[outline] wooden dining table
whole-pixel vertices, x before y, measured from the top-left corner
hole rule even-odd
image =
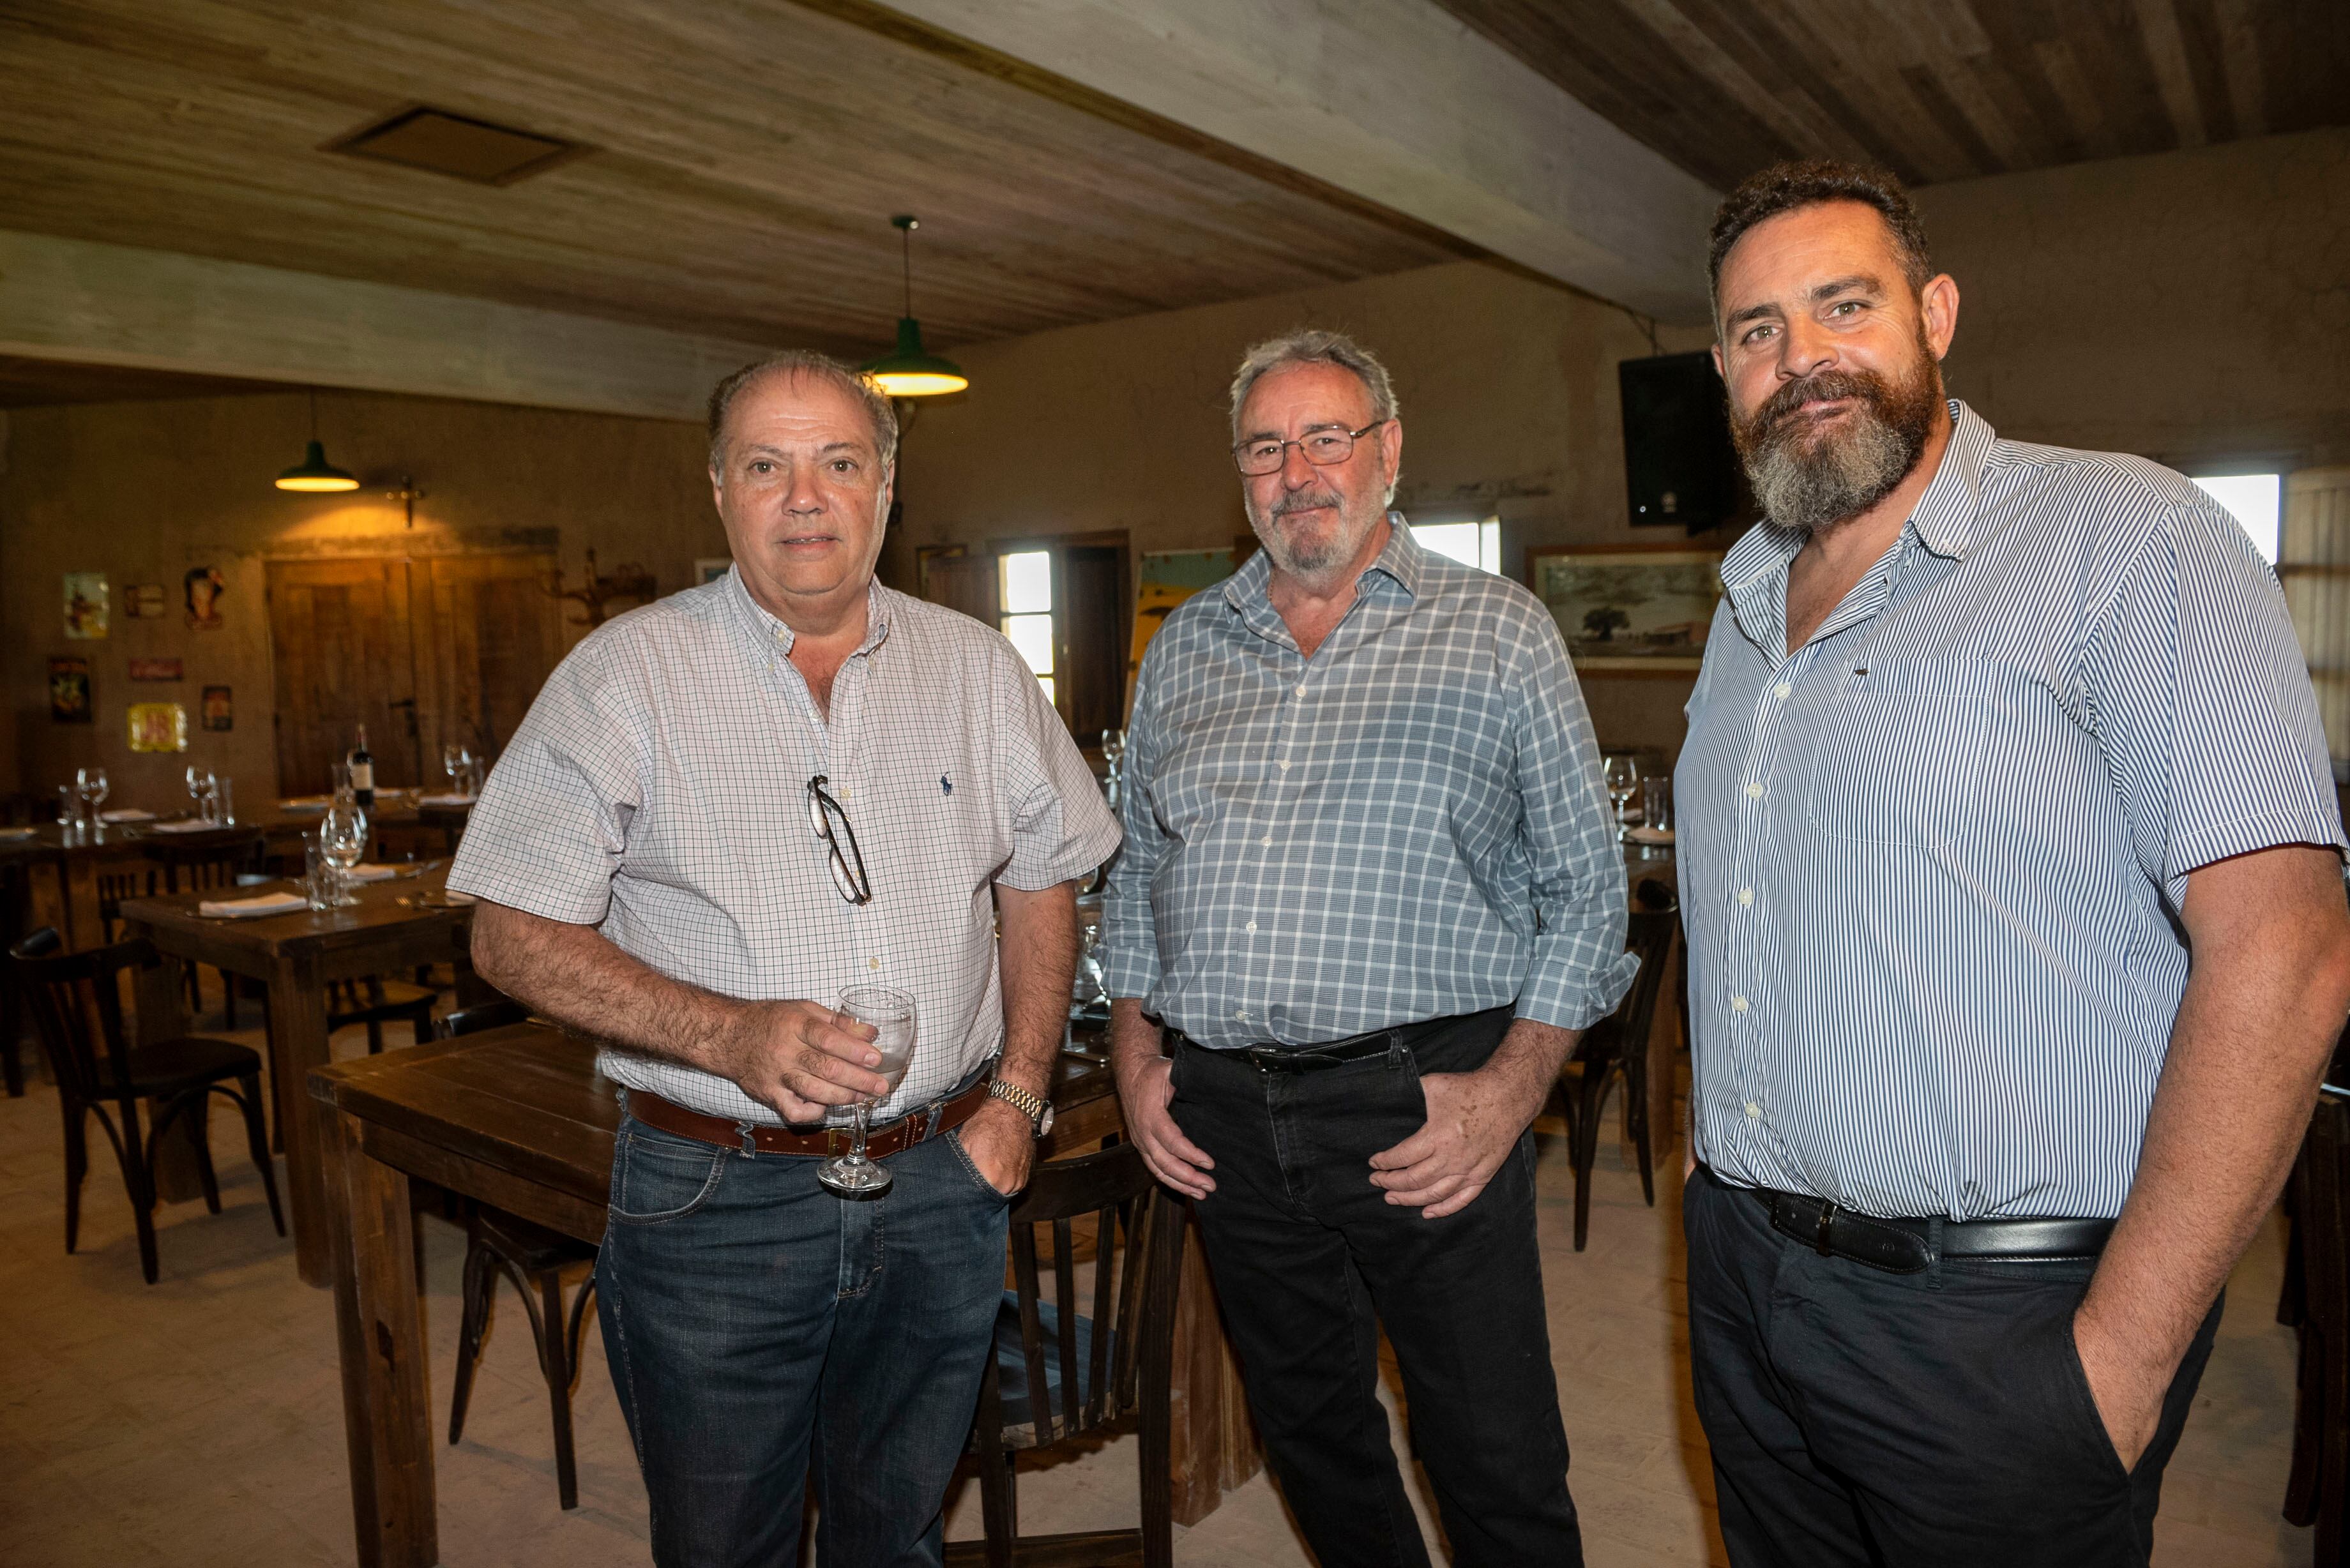
[[[287,1160],[287,1199],[298,1274],[305,1282],[322,1287],[331,1283],[331,1258],[315,1103],[305,1090],[306,1074],[329,1061],[328,984],[451,961],[472,918],[471,906],[445,904],[445,868],[421,866],[390,879],[359,886],[355,907],[237,919],[206,918],[198,909],[203,899],[298,890],[298,884],[282,881],[247,888],[128,899],[120,911],[128,934],[151,940],[167,962],[141,978],[138,1007],[142,1041],[185,1033],[183,963],[198,962],[264,983],[269,1062],[276,1124]]]
[[[332,1231],[333,1271],[358,1561],[365,1568],[421,1568],[439,1561],[431,1392],[414,1258],[410,1179],[418,1177],[587,1242],[603,1236],[619,1110],[612,1084],[596,1072],[593,1043],[538,1021],[318,1068],[309,1075]],[[1175,1518],[1192,1524],[1262,1466],[1198,1245],[1188,1246],[1176,1333],[1173,1459]],[[1063,1053],[1053,1081],[1055,1128],[1039,1147],[1040,1159],[1081,1153],[1124,1128],[1107,1060]]]

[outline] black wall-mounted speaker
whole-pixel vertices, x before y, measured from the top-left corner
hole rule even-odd
[[[1618,365],[1630,524],[1636,526],[1676,526],[1693,534],[1754,515],[1754,507],[1730,436],[1723,387],[1706,351],[1627,360]]]

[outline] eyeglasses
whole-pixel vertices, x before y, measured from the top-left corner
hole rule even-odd
[[[1329,467],[1343,463],[1351,456],[1356,441],[1390,421],[1381,418],[1354,431],[1339,428],[1315,430],[1295,440],[1284,441],[1267,437],[1238,444],[1232,450],[1240,472],[1245,476],[1259,477],[1278,472],[1284,464],[1287,447],[1297,446],[1311,465]]]
[[[827,775],[815,775],[806,784],[808,815],[814,831],[825,841],[828,851],[828,865],[837,888],[845,900],[857,907],[870,903],[873,892],[858,842],[842,805],[827,790]]]

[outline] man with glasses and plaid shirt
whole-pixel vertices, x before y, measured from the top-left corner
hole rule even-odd
[[[1404,1377],[1413,1430],[1458,1564],[1576,1564],[1583,1561],[1546,1329],[1535,1229],[1531,1122],[1581,1031],[1617,1005],[1637,964],[1625,952],[1626,872],[1602,797],[1591,726],[1555,623],[1523,587],[1428,554],[1388,513],[1403,441],[1388,374],[1362,347],[1335,333],[1305,330],[1253,348],[1232,385],[1233,435],[1247,512],[1264,548],[1231,579],[1177,608],[1150,644],[1140,673],[1126,755],[1128,847],[1112,875],[1107,933],[1116,1066],[1129,1131],[1161,1179],[1193,1199],[1253,1413],[1285,1499],[1323,1563],[1427,1563],[1377,1392],[1382,1325]]]
[[[1109,857],[1119,838],[1099,791],[1035,678],[998,632],[872,581],[889,503],[898,427],[888,399],[827,358],[793,352],[746,368],[711,398],[710,478],[736,565],[726,577],[623,616],[586,639],[551,677],[486,784],[450,880],[484,901],[473,934],[475,966],[495,985],[604,1044],[598,1064],[626,1101],[596,1285],[607,1355],[650,1492],[653,1555],[661,1565],[789,1563],[797,1559],[806,1472],[816,1469],[821,1559],[853,1568],[941,1563],[941,1500],[971,1422],[1001,1297],[1008,1197],[1025,1183],[1078,951],[1074,884]],[[912,1064],[894,1093],[876,1072],[874,1031],[833,1009],[843,990],[875,983],[910,993],[918,1014]],[[868,1150],[895,1179],[884,1195],[850,1200],[819,1186],[816,1167],[846,1147],[847,1106],[877,1096]]]

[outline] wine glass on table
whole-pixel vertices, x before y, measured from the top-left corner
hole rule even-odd
[[[370,826],[367,812],[347,794],[337,796],[321,820],[318,841],[322,856],[334,871],[334,891],[329,902],[331,907],[350,908],[359,902],[351,888],[350,873],[362,861],[369,840]]]
[[[462,742],[452,742],[444,743],[442,749],[442,761],[443,771],[451,780],[452,791],[458,795],[470,798],[473,793],[471,779],[474,760],[468,747]]]
[[[102,831],[100,809],[109,792],[109,784],[106,769],[102,767],[85,767],[76,770],[76,794],[82,803],[84,818],[94,834]]]
[[[837,1011],[878,1030],[873,1044],[882,1059],[875,1069],[886,1081],[892,1095],[903,1081],[916,1041],[915,1003],[911,995],[892,987],[854,987],[843,992]],[[826,1162],[817,1171],[820,1183],[837,1194],[849,1197],[877,1196],[888,1190],[894,1181],[889,1171],[865,1156],[865,1146],[870,1112],[876,1100],[858,1100],[854,1108],[854,1140],[850,1151]]]
[[[184,778],[188,793],[196,805],[199,818],[207,823],[216,822],[217,783],[213,773],[192,763],[185,770]]]
[[[1637,759],[1627,753],[1615,753],[1606,757],[1604,778],[1617,825],[1619,843],[1626,841],[1628,834],[1626,815],[1627,805],[1638,790],[1640,783]]]

